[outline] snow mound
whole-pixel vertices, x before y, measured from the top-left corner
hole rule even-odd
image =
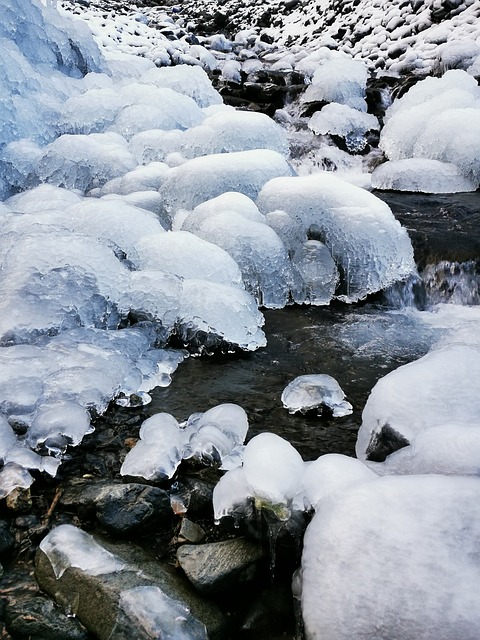
[[[407,158],[402,160],[388,161],[381,165],[372,173],[371,184],[373,189],[430,193],[454,193],[475,191],[477,187],[473,182],[464,176],[456,165],[435,160],[422,158]]]

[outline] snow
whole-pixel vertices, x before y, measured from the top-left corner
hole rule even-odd
[[[446,640],[452,638],[473,639],[477,637],[480,620],[475,600],[480,580],[480,569],[475,551],[480,531],[480,515],[477,498],[480,485],[480,478],[432,476],[390,476],[354,484],[335,496],[326,497],[317,504],[315,515],[306,532],[302,560],[302,609],[306,635],[309,640],[326,637],[332,640],[379,638]]]
[[[284,407],[292,414],[299,412],[304,413],[317,409],[320,415],[325,408],[332,412],[333,417],[341,417],[353,413],[353,407],[345,399],[345,394],[336,380],[332,377],[326,374],[310,374],[299,376],[289,383],[282,393],[281,400]]]

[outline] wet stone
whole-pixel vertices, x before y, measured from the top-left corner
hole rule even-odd
[[[12,552],[14,545],[14,537],[11,530],[10,526],[8,522],[0,519],[0,557],[6,556]]]
[[[178,535],[178,542],[189,542],[193,544],[197,544],[202,542],[206,535],[204,529],[198,525],[187,518],[182,518],[182,519]]]
[[[234,539],[220,542],[201,545],[184,545],[177,550],[177,558],[184,572],[195,587],[203,593],[218,593],[241,582],[247,582],[255,577],[258,562],[264,557],[264,551],[260,546],[244,539]]]

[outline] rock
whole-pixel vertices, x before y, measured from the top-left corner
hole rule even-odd
[[[89,510],[96,515],[97,520],[108,530],[115,534],[123,536],[132,533],[140,533],[153,530],[159,527],[168,528],[172,524],[173,514],[168,493],[162,489],[138,483],[129,483],[123,484],[107,482],[100,480],[93,483],[91,479],[71,482],[64,491],[60,499],[61,504],[66,507],[82,508],[85,516]]]
[[[293,634],[295,623],[292,599],[292,592],[289,585],[280,583],[272,585],[263,590],[255,600],[245,616],[241,631],[246,631],[257,634],[258,637],[269,637],[276,632],[280,636],[284,634],[285,630],[289,630]]]
[[[92,556],[99,551],[91,548],[94,538],[69,525],[67,541],[57,540],[58,548],[52,552],[48,544],[48,536],[41,544],[47,551],[37,551],[35,575],[41,588],[55,599],[60,606],[69,610],[100,640],[117,640],[158,638],[173,631],[166,629],[158,630],[158,624],[171,625],[179,616],[179,610],[184,611],[180,618],[184,618],[198,630],[193,618],[205,625],[211,640],[221,637],[225,627],[225,618],[214,604],[202,598],[167,564],[154,560],[141,549],[132,544],[114,545],[103,540],[100,546],[102,554],[108,554],[116,570],[95,575],[98,562],[88,569],[88,562],[92,563]],[[199,640],[205,636],[194,635],[180,636]],[[82,549],[81,561],[78,562],[78,548]],[[147,631],[150,624],[154,630],[154,636]],[[81,563],[86,569],[71,565]]]
[[[32,503],[31,496],[29,488],[24,488],[18,487],[9,493],[5,500],[7,508],[12,511],[19,513],[28,513],[32,507]]]
[[[207,481],[193,476],[190,477],[184,477],[172,485],[170,493],[171,502],[174,513],[179,515],[187,513],[193,516],[212,516],[212,510],[213,488],[218,480],[218,476]]]
[[[202,527],[201,527],[187,518],[183,518],[181,524],[180,529],[178,535],[178,542],[189,542],[195,544],[200,543],[205,537],[205,532]]]
[[[8,522],[0,519],[0,557],[5,556],[11,553],[13,549],[14,545],[14,537],[11,532],[10,526]]]
[[[220,542],[201,545],[184,545],[177,550],[177,557],[180,565],[191,582],[198,590],[204,593],[217,593],[240,582],[251,580],[255,575],[257,562],[264,556],[263,548],[245,539],[234,539]]]

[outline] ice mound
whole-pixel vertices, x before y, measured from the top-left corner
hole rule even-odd
[[[313,114],[308,123],[308,127],[317,135],[325,135],[338,136],[344,139],[348,151],[353,152],[363,151],[367,145],[366,134],[370,131],[379,130],[380,126],[377,118],[371,114],[363,112],[343,104],[329,103],[320,110]]]
[[[415,272],[412,247],[407,233],[395,219],[388,206],[370,193],[325,172],[310,176],[279,178],[273,179],[262,188],[257,201],[258,208],[265,214],[281,209],[301,223],[306,233],[323,242],[328,247],[342,276],[341,283],[335,296],[347,302],[353,302],[364,298],[370,293],[383,289]]]
[[[422,468],[424,472],[435,469],[435,459],[437,452],[440,460],[445,458],[444,449],[448,442],[452,442],[450,468],[454,468],[458,463],[458,473],[465,465],[464,455],[468,455],[472,436],[467,429],[478,429],[478,413],[480,409],[480,382],[479,343],[456,341],[454,337],[446,343],[442,343],[418,360],[397,369],[378,381],[367,400],[362,416],[362,424],[358,433],[356,451],[359,458],[376,462],[384,462],[390,454],[404,447],[412,448],[401,455],[400,459],[405,458],[405,469]],[[442,427],[438,434],[444,433],[443,425],[449,425],[450,435],[446,441],[435,442],[434,434],[426,435],[431,429]],[[406,459],[413,452],[417,454],[414,464]],[[452,385],[452,380],[462,380],[461,385]],[[455,430],[460,427],[457,440]],[[384,466],[387,473],[390,462]]]
[[[155,414],[142,423],[138,441],[126,457],[120,472],[123,476],[141,477],[150,481],[158,481],[172,478],[183,459],[194,458],[206,464],[220,464],[237,448],[243,444],[248,430],[248,419],[244,410],[237,405],[228,403],[216,406],[203,413],[193,413],[185,423],[179,424],[174,417],[166,413]]]
[[[46,146],[34,169],[38,182],[48,182],[57,186],[73,189],[78,189],[85,192],[97,187],[101,187],[105,182],[121,176],[135,168],[137,163],[129,151],[125,139],[114,133],[94,133],[87,135],[62,135],[53,142]]]
[[[179,335],[192,349],[196,346],[202,351],[208,352],[220,348],[230,350],[238,348],[250,351],[255,350],[266,345],[266,338],[261,328],[264,323],[264,319],[253,299],[247,292],[239,288],[218,283],[192,279],[183,281],[182,298],[180,304],[178,326]]]
[[[388,161],[376,168],[372,174],[371,182],[373,189],[430,193],[453,193],[475,191],[477,187],[473,182],[464,176],[456,165],[424,158],[407,158],[402,160]]]
[[[480,509],[478,504],[479,478],[432,476],[390,477],[354,484],[342,492],[318,502],[315,515],[305,534],[302,561],[302,608],[306,637],[311,640],[321,637],[337,640],[356,638],[395,638],[405,640],[422,637],[427,640],[476,639],[480,625],[480,613],[474,603],[480,583],[480,568],[476,551],[480,534]],[[348,598],[344,593],[348,584]]]
[[[241,286],[242,279],[239,268],[234,260],[212,240],[208,241],[186,231],[176,231],[166,233],[146,234],[136,242],[130,257],[140,269],[157,270],[172,274],[188,279],[206,280],[232,286]]]
[[[74,95],[66,100],[59,117],[59,126],[62,133],[67,134],[88,134],[103,131],[114,122],[115,118],[125,105],[125,101],[113,87],[106,87],[102,88],[92,88],[79,95]]]
[[[341,417],[353,413],[353,406],[345,400],[345,394],[336,380],[332,377],[326,374],[311,374],[297,377],[287,385],[282,394],[281,398],[284,408],[288,409],[289,413],[305,413],[316,409],[321,414],[326,409],[332,412],[333,417]]]
[[[365,92],[368,75],[368,69],[362,61],[356,60],[345,54],[323,47],[315,52],[316,66],[311,81],[302,97],[302,101],[307,103],[316,102],[325,102],[338,103],[362,111],[366,111],[367,107],[365,99]]]
[[[233,451],[243,446],[249,426],[247,414],[240,406],[229,403],[216,406],[204,413],[192,414],[185,425],[185,429],[192,433],[184,454],[185,458],[192,457],[206,464],[223,464],[226,458],[231,455]]]
[[[477,151],[480,145],[480,129],[479,106],[480,90],[474,78],[462,70],[449,70],[440,78],[428,78],[416,84],[401,98],[395,101],[386,114],[385,125],[381,133],[380,146],[390,160],[400,160],[406,158],[426,158],[456,165],[467,181],[478,187],[480,180],[480,164]],[[440,190],[443,176],[441,174],[438,181]]]
[[[157,481],[172,478],[182,459],[184,449],[188,440],[187,435],[172,415],[165,413],[158,413],[143,422],[139,434],[140,439],[127,455],[121,467],[120,474],[126,476],[141,477],[150,481]]]
[[[199,225],[195,233],[206,240],[215,243],[229,254],[240,267],[245,287],[256,299],[259,305],[272,308],[283,308],[289,300],[289,294],[293,279],[291,268],[284,245],[273,229],[263,222],[257,222],[246,218],[241,214],[229,211],[224,211],[206,217]],[[189,218],[191,224],[199,216]]]
[[[108,194],[128,195],[133,193],[153,190],[157,192],[163,183],[166,174],[169,166],[161,162],[151,162],[143,166],[139,166],[120,177],[114,179],[104,184],[100,190],[99,196],[110,195]]]
[[[272,433],[262,433],[251,439],[247,444],[243,453],[243,467],[230,470],[221,479],[214,489],[213,498],[214,515],[216,520],[228,515],[239,514],[245,507],[249,498],[253,498],[257,507],[269,510],[279,521],[286,521],[290,518],[293,498],[298,492],[304,471],[304,463],[298,451],[284,439]]]
[[[172,218],[179,209],[191,210],[199,204],[205,201],[216,197],[227,191],[237,191],[255,200],[258,194],[265,183],[274,177],[291,175],[291,170],[284,157],[273,151],[260,149],[256,150],[222,154],[215,154],[192,159],[177,167],[171,168],[160,193],[164,199],[165,208]]]
[[[206,72],[200,66],[194,66],[180,65],[173,67],[167,67],[150,69],[143,74],[141,81],[147,84],[152,84],[158,87],[169,88],[177,92],[188,96],[195,100],[199,107],[204,108],[213,105],[222,104],[222,99],[219,93],[214,89],[210,80]]]

